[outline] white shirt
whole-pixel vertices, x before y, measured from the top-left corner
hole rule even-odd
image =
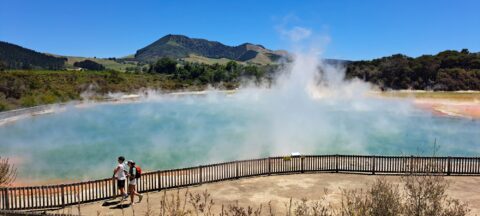
[[[118,170],[117,171],[115,174],[115,177],[119,180],[125,180],[126,178],[125,169],[125,165],[122,163],[123,164],[119,164],[117,167]]]
[[[137,178],[136,180],[135,178],[129,181],[129,185],[136,185]]]

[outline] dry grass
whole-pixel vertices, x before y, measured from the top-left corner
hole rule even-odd
[[[6,186],[12,184],[16,177],[16,169],[13,164],[10,163],[8,158],[1,158],[0,156],[0,186]]]
[[[400,215],[408,216],[412,215],[419,216],[463,216],[468,214],[470,210],[466,204],[462,204],[459,200],[447,197],[446,190],[449,184],[440,176],[431,175],[417,176],[413,175],[411,176],[402,177],[403,190],[399,190],[399,185],[391,183],[382,178],[378,178],[372,186],[366,191],[351,190],[345,191],[342,195],[342,206],[339,215],[356,216],[391,216]]]

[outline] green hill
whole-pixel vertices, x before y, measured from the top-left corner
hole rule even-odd
[[[238,46],[231,46],[225,45],[219,42],[202,39],[189,38],[189,37],[181,35],[166,35],[153,43],[137,51],[135,55],[135,59],[142,62],[152,62],[162,57],[167,57],[189,61],[194,61],[198,60],[203,61],[210,60],[214,62],[219,59],[235,60],[235,61],[259,64],[271,64],[283,57],[287,56],[287,52],[283,51],[274,51],[267,49],[261,45],[256,45],[248,43],[245,43]]]
[[[67,59],[65,58],[56,57],[42,53],[13,44],[5,42],[0,41],[0,64],[4,65],[5,68],[12,69],[48,69],[53,70],[64,69]]]
[[[470,52],[467,48],[460,51],[452,50],[447,50],[434,55],[424,55],[414,58],[399,54],[368,61],[356,61],[348,64],[347,71],[347,77],[351,78],[356,77],[375,84],[384,89],[408,89],[431,90],[445,90],[449,91],[466,90],[480,90],[480,53]]]

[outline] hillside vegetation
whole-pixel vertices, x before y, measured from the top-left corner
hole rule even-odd
[[[356,77],[375,84],[384,89],[397,89],[438,90],[445,90],[449,91],[462,90],[480,90],[480,53],[471,53],[466,49],[459,51],[449,50],[441,52],[436,55],[424,55],[416,58],[412,58],[401,54],[394,55],[369,61],[357,61],[349,64],[347,70],[347,75],[349,78]]]
[[[106,94],[110,92],[136,92],[144,88],[167,90],[171,90],[190,87],[171,79],[167,76],[159,74],[139,74],[99,71],[50,71],[27,70],[0,72],[0,111],[8,110],[23,107],[27,107],[45,104],[64,102],[72,100],[81,100],[83,92],[89,92],[100,99]]]
[[[96,70],[100,71],[105,70],[105,67],[103,65],[91,60],[87,60],[89,59],[86,60],[77,62],[76,61],[73,65],[76,67],[82,68],[88,70]]]
[[[273,63],[282,57],[286,56],[286,52],[278,51],[271,51],[260,45],[245,43],[238,46],[228,46],[216,41],[210,41],[203,39],[197,39],[191,38],[181,35],[168,35],[163,37],[151,44],[137,51],[135,55],[136,60],[144,62],[152,62],[164,57],[168,57],[176,59],[188,59],[191,55],[214,59],[226,59],[244,62],[248,62],[260,64],[268,64]]]
[[[162,58],[155,63],[148,66],[148,72],[130,73],[123,73],[115,71],[54,71],[32,70],[17,70],[0,72],[0,111],[44,104],[56,103],[82,99],[81,94],[86,92],[101,100],[107,93],[119,92],[132,93],[144,89],[150,89],[170,91],[175,90],[195,90],[204,89],[209,85],[222,89],[235,89],[243,82],[264,83],[271,83],[274,73],[278,69],[279,65],[265,66],[243,65],[233,61],[223,64],[205,64],[180,61],[168,58]],[[88,64],[98,65],[87,60]]]
[[[225,64],[214,64],[194,63],[183,61],[178,61],[165,57],[159,60],[155,63],[150,65],[149,70],[150,73],[157,73],[170,75],[171,77],[179,82],[185,83],[191,85],[205,85],[209,84],[218,87],[233,88],[239,85],[243,81],[252,81],[258,84],[263,83],[271,83],[274,77],[274,74],[281,65],[269,65],[261,66],[240,64],[235,61],[230,61]]]
[[[45,69],[54,70],[63,69],[65,66],[66,58],[60,58],[48,55],[24,48],[20,46],[0,41],[0,70],[7,68],[12,69]]]

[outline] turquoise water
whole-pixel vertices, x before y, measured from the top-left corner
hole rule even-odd
[[[10,157],[17,165],[20,179],[25,179],[42,181],[52,179],[84,180],[110,176],[117,156],[122,155],[135,161],[146,170],[176,168],[229,160],[254,158],[272,155],[284,155],[294,152],[309,154],[388,154],[392,155],[411,154],[429,155],[433,153],[433,144],[436,139],[439,155],[454,155],[475,156],[480,153],[480,121],[466,119],[434,116],[428,112],[416,109],[408,101],[372,99],[346,100],[318,100],[299,98],[270,97],[268,93],[262,94],[240,93],[232,95],[215,93],[204,96],[164,96],[131,104],[100,104],[82,108],[71,107],[53,114],[33,117],[0,126],[0,155]]]

